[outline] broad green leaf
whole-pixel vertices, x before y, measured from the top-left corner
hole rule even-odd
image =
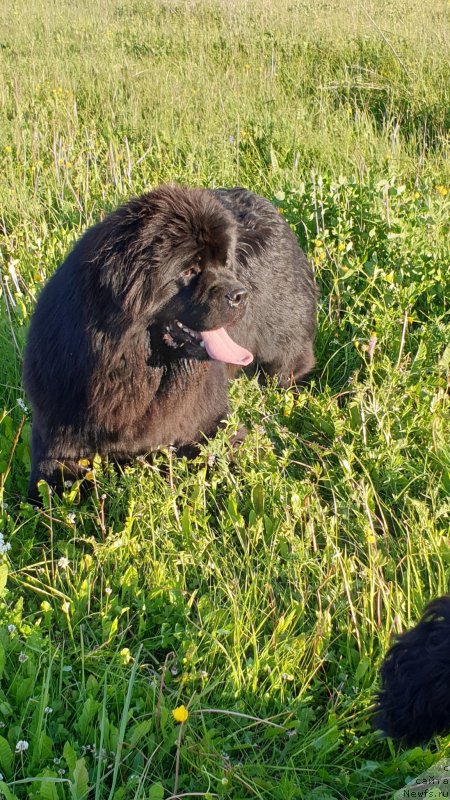
[[[76,755],[75,751],[69,742],[66,742],[64,746],[63,752],[63,756],[67,764],[70,776],[73,777],[73,773],[76,765]]]
[[[88,730],[90,724],[98,710],[99,706],[98,702],[93,699],[92,697],[88,697],[85,702],[80,716],[78,724],[78,728],[84,739]]]
[[[154,784],[150,788],[148,795],[148,800],[163,800],[164,796],[164,786],[159,782]]]
[[[148,733],[153,723],[153,719],[148,719],[136,725],[131,729],[129,739],[129,745],[136,746],[139,741]]]
[[[12,772],[13,754],[12,750],[7,740],[2,736],[0,736],[0,766],[1,770],[5,773],[8,778]]]
[[[37,787],[37,796],[43,800],[58,800],[57,784],[55,781],[56,774],[49,770],[45,770],[40,781],[33,785],[33,788]]]
[[[89,778],[84,758],[77,760],[73,774],[73,780],[72,791],[73,797],[77,800],[81,800],[87,795],[88,791]]]
[[[17,796],[12,792],[4,781],[0,781],[0,797],[4,797],[8,800],[18,800]]]

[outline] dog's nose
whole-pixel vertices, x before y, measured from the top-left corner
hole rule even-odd
[[[229,305],[233,307],[237,307],[246,299],[247,295],[246,289],[240,286],[230,289],[225,295]]]

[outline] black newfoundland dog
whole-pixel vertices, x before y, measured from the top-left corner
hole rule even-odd
[[[83,475],[79,461],[97,454],[123,461],[169,444],[181,448],[213,434],[227,414],[227,381],[237,369],[254,362],[285,386],[302,378],[314,365],[313,346],[316,312],[316,290],[313,274],[292,230],[270,203],[244,189],[212,190],[163,186],[126,204],[86,232],[41,292],[31,323],[24,361],[24,383],[33,411],[30,497],[37,499],[37,482],[43,478],[59,492],[65,480]]]
[[[388,652],[381,668],[381,687],[377,700],[376,714],[374,721],[375,727],[392,737],[401,740],[409,746],[422,744],[434,736],[450,733],[450,596],[443,596],[430,603],[417,626],[399,636]]]

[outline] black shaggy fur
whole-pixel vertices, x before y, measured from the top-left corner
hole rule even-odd
[[[31,497],[36,498],[36,483],[43,478],[60,492],[63,480],[81,475],[79,460],[99,453],[123,461],[165,445],[184,446],[214,433],[227,413],[227,381],[237,368],[210,358],[195,337],[201,332],[225,327],[233,341],[252,352],[255,361],[270,375],[278,375],[282,385],[301,378],[312,368],[316,307],[316,289],[312,273],[291,229],[269,202],[243,189],[211,190],[163,186],[152,192],[132,200],[86,232],[41,292],[31,323],[24,361],[24,384],[33,409]],[[188,327],[191,333],[183,333],[176,321]]]
[[[374,721],[376,727],[391,737],[402,740],[409,746],[424,743],[432,737],[450,732],[450,595],[435,600],[428,605],[418,625],[398,638],[388,652],[381,668],[381,689],[378,696],[376,714]]]

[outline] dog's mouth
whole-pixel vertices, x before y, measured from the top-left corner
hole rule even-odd
[[[191,352],[197,348],[199,353],[204,357],[205,351],[209,358],[226,363],[246,366],[252,362],[253,356],[250,352],[233,341],[224,327],[213,330],[205,331],[194,331],[179,321],[175,320],[167,325],[163,338],[166,344],[174,349],[183,348],[187,349]]]

